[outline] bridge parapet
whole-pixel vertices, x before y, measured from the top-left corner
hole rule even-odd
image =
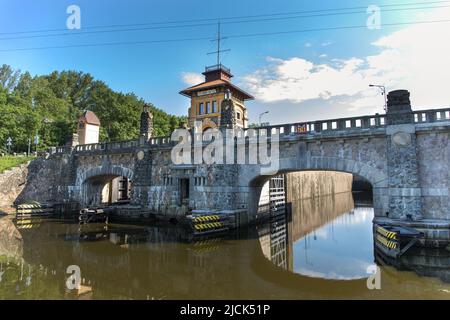
[[[417,123],[430,123],[444,121],[449,121],[450,119],[450,108],[446,108],[442,109],[431,109],[425,110],[413,111],[414,117],[414,122]]]
[[[269,136],[278,132],[280,136],[303,135],[329,135],[347,133],[352,134],[374,130],[378,130],[387,126],[387,114],[374,114],[376,115],[343,118],[329,119],[268,126],[264,126],[244,129],[243,134],[247,137],[256,135],[259,136]],[[73,152],[76,153],[97,152],[120,151],[135,150],[141,143],[139,139],[133,140],[110,142],[104,142],[92,144],[78,145],[73,148],[65,146],[54,148],[51,153],[62,154]],[[432,109],[413,111],[413,120],[415,124],[432,123],[450,121],[450,108],[445,108],[441,109]],[[151,137],[146,143],[151,147],[165,147],[170,146],[173,142],[170,136]]]
[[[347,131],[355,132],[386,127],[386,115],[375,114],[371,116],[366,116],[343,118],[320,120],[295,123],[269,126],[252,128],[256,131],[256,134],[263,135],[268,135],[273,134],[278,131],[280,135],[297,135],[320,134],[333,134],[334,132]]]
[[[367,131],[373,129],[385,128],[387,125],[387,114],[376,114],[371,116],[366,116],[320,120],[278,125],[268,126],[264,126],[252,128],[254,133],[257,135],[267,135],[274,134],[277,130],[280,135],[311,134],[332,134],[333,132],[346,131],[353,133]],[[434,109],[413,111],[414,119],[414,123],[432,123],[450,120],[450,108],[446,108],[442,109]],[[248,135],[247,131],[251,129],[244,129],[246,137]]]
[[[161,137],[154,137],[149,139],[149,144],[152,146],[162,146],[171,144],[171,137],[169,136],[163,136]]]
[[[134,149],[139,146],[139,140],[128,140],[126,141],[105,142],[90,144],[78,145],[73,148],[72,152],[75,153],[98,152],[119,151],[135,150]]]

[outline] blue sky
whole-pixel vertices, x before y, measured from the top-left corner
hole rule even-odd
[[[401,69],[392,70],[402,50],[421,41],[410,35],[420,33],[411,26],[383,26],[381,30],[357,29],[297,33],[281,35],[226,39],[222,45],[233,50],[223,55],[222,62],[233,70],[235,77],[233,81],[258,97],[255,101],[248,103],[250,121],[256,121],[260,112],[270,110],[265,120],[275,123],[381,112],[382,97],[371,89],[366,89],[370,81],[381,81],[391,89],[408,85],[418,91],[424,84],[409,81],[402,78],[418,78],[419,71],[401,74],[402,70],[410,70],[407,64]],[[187,112],[188,100],[177,93],[188,85],[183,79],[183,75],[202,72],[205,66],[215,64],[215,58],[205,54],[214,50],[214,43],[207,40],[183,42],[20,51],[0,51],[0,62],[36,74],[45,74],[55,70],[79,70],[90,73],[96,78],[103,80],[115,90],[134,93],[168,112],[181,115]],[[375,1],[348,0],[338,1],[306,1],[280,0],[276,1],[246,0],[211,1],[199,0],[184,1],[102,0],[74,0],[68,1],[36,0],[10,1],[0,0],[0,38],[17,37],[25,34],[4,34],[14,32],[47,29],[65,29],[67,16],[66,8],[73,3],[81,8],[81,32],[92,26],[159,22],[266,14],[351,7],[366,7]],[[159,40],[216,36],[216,26],[212,24],[203,26],[66,36],[0,40],[0,50],[53,46],[131,41]],[[222,25],[223,36],[355,25],[365,25],[368,15],[364,13],[354,14],[253,22]],[[382,12],[382,23],[425,20],[437,12],[450,19],[447,8]],[[448,45],[440,49],[442,40],[430,29],[423,29],[422,36],[431,47],[447,53]],[[446,104],[447,96],[416,94],[421,104]],[[444,81],[448,80],[441,68],[433,68],[437,80]],[[433,27],[446,36],[450,25],[445,23]],[[403,0],[376,1],[376,5],[409,3]],[[383,75],[373,71],[382,65]],[[406,59],[412,64],[417,57],[411,56]],[[397,45],[403,38],[404,48]],[[414,47],[411,51],[418,52],[421,48]]]

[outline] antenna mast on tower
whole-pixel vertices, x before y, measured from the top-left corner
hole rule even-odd
[[[226,37],[221,37],[221,27],[220,20],[218,21],[217,38],[214,40],[211,41],[217,41],[217,50],[212,52],[207,53],[208,55],[212,54],[216,54],[217,56],[217,65],[219,65],[221,64],[220,57],[220,53],[224,52],[228,52],[232,50],[230,49],[225,49],[221,50],[221,40],[226,39]]]

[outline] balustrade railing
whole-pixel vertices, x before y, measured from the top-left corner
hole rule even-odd
[[[385,127],[387,124],[387,118],[386,114],[376,114],[371,116],[365,116],[312,121],[251,128],[247,128],[238,133],[238,137],[245,136],[245,137],[270,135],[278,132],[281,136],[290,135],[300,135],[331,134],[345,131],[350,133],[360,131],[367,131]],[[79,145],[73,148],[74,152],[79,153],[86,152],[120,150],[133,149],[139,145],[139,140],[127,140],[129,141],[106,142],[91,144]],[[413,111],[414,119],[414,123],[432,123],[437,122],[450,121],[450,107],[443,109],[434,109]],[[173,143],[170,136],[164,136],[160,137],[151,137],[148,142],[151,146],[166,146]],[[70,152],[71,148],[63,146],[54,148],[51,153],[63,153]],[[202,139],[202,136],[197,136],[193,139]]]
[[[428,123],[444,121],[449,121],[450,119],[450,108],[445,108],[447,109],[431,109],[427,110],[415,111],[413,112],[414,116],[414,122],[417,123]]]
[[[325,134],[339,131],[362,130],[368,130],[383,127],[386,125],[386,115],[381,115],[377,114],[372,116],[367,116],[344,118],[325,120],[321,120],[305,122],[287,124],[259,127],[253,128],[252,133],[258,135],[271,135],[278,131],[280,135],[312,134]],[[246,133],[246,136],[250,136],[252,134]],[[250,129],[245,129],[246,132]]]
[[[74,147],[74,152],[79,153],[85,152],[102,151],[110,151],[121,150],[132,149],[138,146],[139,144],[139,140],[130,140],[126,141],[104,142],[89,144],[78,145]]]

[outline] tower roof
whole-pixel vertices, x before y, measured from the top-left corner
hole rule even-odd
[[[205,81],[199,84],[192,86],[180,91],[180,94],[190,97],[194,94],[199,91],[221,87],[229,88],[230,90],[238,93],[242,96],[244,100],[251,100],[255,98],[248,93],[236,86],[231,83],[230,78],[234,76],[231,73],[229,68],[227,68],[221,64],[205,68],[205,72],[202,73],[205,75]]]
[[[100,122],[99,118],[95,115],[95,113],[89,110],[86,110],[79,118],[79,119],[77,120],[82,121],[87,124],[97,125],[100,126]]]

